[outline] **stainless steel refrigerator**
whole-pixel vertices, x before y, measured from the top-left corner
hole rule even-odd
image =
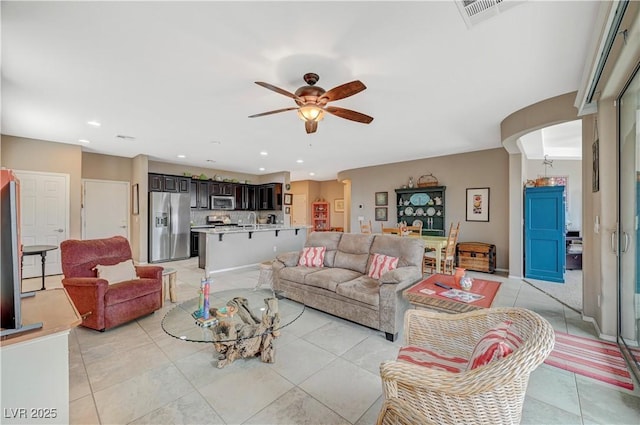
[[[149,192],[149,262],[158,262],[190,258],[190,193]]]

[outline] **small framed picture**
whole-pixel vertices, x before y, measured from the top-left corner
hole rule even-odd
[[[489,208],[490,204],[489,193],[489,187],[485,188],[466,188],[466,221],[470,221],[489,222]]]
[[[344,212],[344,199],[335,199],[334,202],[334,211],[337,212]]]
[[[288,206],[286,207],[285,208],[285,214],[290,214],[290,207]]]
[[[375,195],[375,205],[378,206],[387,206],[388,204],[388,192],[376,192]]]
[[[388,221],[388,208],[386,207],[376,207],[375,210],[375,221]]]
[[[283,201],[284,205],[292,205],[292,194],[290,193],[285,193],[284,196]]]

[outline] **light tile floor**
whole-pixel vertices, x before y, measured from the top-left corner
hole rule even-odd
[[[176,305],[167,300],[164,308],[149,316],[103,333],[79,327],[71,332],[69,346],[70,370],[70,408],[72,424],[167,424],[182,423],[207,424],[373,424],[381,406],[382,390],[378,370],[380,362],[395,357],[402,341],[388,342],[382,333],[309,308],[277,341],[276,363],[264,364],[259,359],[239,360],[223,369],[216,369],[213,349],[210,345],[179,341],[165,334],[160,324],[165,313]],[[640,389],[628,391],[543,364],[531,374],[523,412],[522,424],[640,424]],[[593,325],[582,320],[578,313],[520,280],[472,272],[469,274],[503,282],[493,306],[518,306],[532,309],[548,319],[557,330],[578,335],[595,336]],[[165,264],[178,270],[178,300],[182,301],[196,296],[202,272],[195,258]],[[257,266],[214,275],[213,291],[256,286],[259,271]],[[23,290],[37,289],[40,284],[39,278],[24,280]],[[47,288],[60,287],[61,276],[48,276]]]

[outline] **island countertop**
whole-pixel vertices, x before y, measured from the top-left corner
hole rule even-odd
[[[235,228],[196,228],[191,230],[200,233],[199,242],[199,266],[205,269],[206,274],[257,264],[274,259],[280,252],[299,251],[303,248],[310,226],[306,225],[289,225],[259,224],[255,226],[239,226]]]
[[[240,225],[236,227],[226,227],[216,228],[195,226],[191,228],[191,231],[196,232],[214,234],[261,232],[277,230],[285,230],[308,229],[313,226],[307,225],[294,225],[272,224],[258,224],[256,225]]]

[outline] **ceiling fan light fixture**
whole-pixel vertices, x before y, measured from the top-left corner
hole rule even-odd
[[[323,119],[324,115],[324,110],[316,105],[314,104],[303,104],[298,110],[298,115],[300,119],[307,122],[311,122],[313,121],[317,122]]]

